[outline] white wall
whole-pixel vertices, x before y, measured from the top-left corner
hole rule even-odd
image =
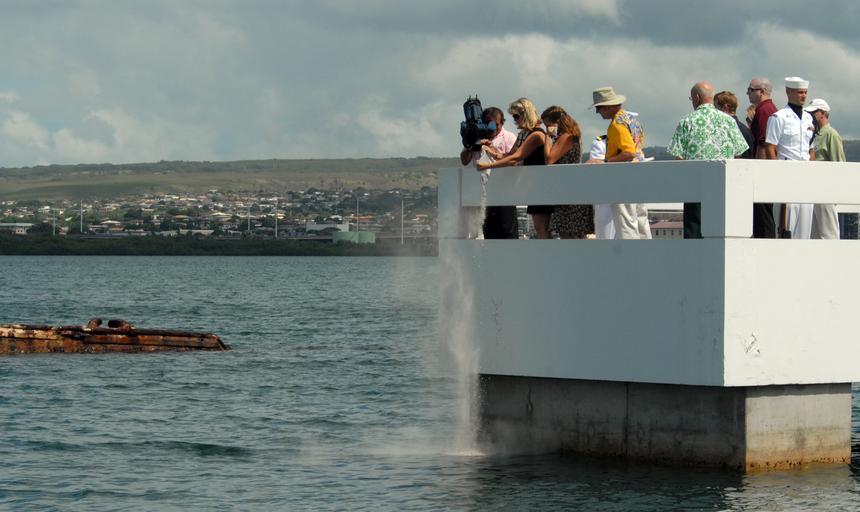
[[[491,177],[485,204],[567,204],[609,202],[702,202],[704,240],[464,240],[464,216],[481,202],[481,187],[474,170],[440,170],[440,254],[452,255],[443,265],[459,265],[474,291],[476,329],[481,372],[513,375],[726,386],[860,381],[860,348],[855,321],[860,311],[860,274],[851,270],[860,259],[860,244],[856,241],[750,240],[752,203],[780,200],[860,204],[860,164],[736,161],[722,162],[660,162],[590,166],[582,165],[499,169]]]

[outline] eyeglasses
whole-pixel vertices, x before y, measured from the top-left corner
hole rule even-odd
[[[760,88],[756,88],[748,87],[747,92],[748,94],[754,91],[761,91],[764,89]]]

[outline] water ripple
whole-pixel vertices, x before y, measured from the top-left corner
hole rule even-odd
[[[0,359],[0,510],[345,510],[683,510],[857,510],[860,466],[810,468],[803,471],[745,475],[697,469],[657,467],[578,457],[518,457],[487,455],[454,447],[457,385],[437,344],[438,268],[430,258],[272,258],[2,257],[5,272],[0,275],[0,322],[74,324],[94,316],[124,317],[143,326],[184,328],[218,333],[236,350],[226,353],[186,353],[18,356]],[[855,401],[852,445],[860,445],[860,409]]]

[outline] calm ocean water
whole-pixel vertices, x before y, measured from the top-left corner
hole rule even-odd
[[[272,258],[0,257],[0,323],[81,323],[93,316],[125,318],[142,327],[168,327],[216,332],[235,349],[229,353],[204,353],[15,356],[0,359],[0,510],[441,510],[456,509],[665,511],[670,510],[860,510],[860,465],[812,467],[796,471],[740,475],[720,471],[663,467],[572,457],[512,457],[458,450],[452,441],[457,435],[456,371],[438,341],[438,266],[435,258]]]

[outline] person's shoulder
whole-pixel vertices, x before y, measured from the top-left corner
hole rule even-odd
[[[819,133],[818,137],[823,138],[841,138],[841,137],[837,130],[830,124],[819,129]]]
[[[782,122],[787,118],[787,113],[794,113],[787,107],[776,111],[768,116],[767,119],[768,123],[773,121]]]
[[[625,111],[619,111],[613,119],[612,125],[625,125],[629,123],[632,117]]]
[[[696,109],[686,114],[680,119],[680,123],[688,122],[704,115],[706,115],[701,109]]]
[[[771,115],[779,110],[771,99],[768,99],[763,102],[757,107],[756,112],[758,114],[760,110],[763,115],[767,116]]]
[[[733,126],[738,127],[739,123],[734,116],[731,115],[717,109],[714,109],[714,113],[712,115],[721,123],[727,126]]]

